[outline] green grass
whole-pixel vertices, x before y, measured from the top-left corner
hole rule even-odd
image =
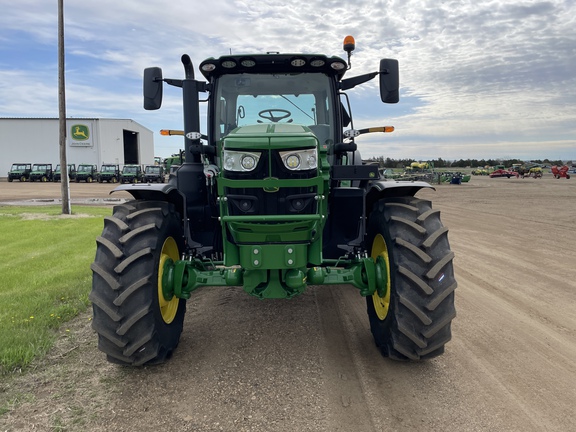
[[[91,285],[91,273],[90,266],[95,254],[95,238],[101,233],[103,225],[102,218],[112,212],[111,207],[73,206],[73,216],[60,217],[61,208],[57,206],[25,207],[2,206],[0,210],[0,229],[2,240],[0,244],[0,359],[0,375],[24,368],[35,358],[44,354],[49,350],[55,339],[56,329],[89,306],[88,296]]]

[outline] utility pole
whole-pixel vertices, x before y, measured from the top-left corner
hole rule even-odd
[[[65,88],[65,66],[64,35],[64,25],[63,0],[58,0],[58,88],[59,110],[59,143],[60,157],[61,179],[62,214],[71,214],[69,182],[69,177],[66,150],[67,140],[66,111]]]

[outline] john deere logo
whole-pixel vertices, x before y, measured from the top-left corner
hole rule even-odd
[[[279,191],[279,188],[274,186],[269,186],[263,188],[264,191],[270,193],[274,193]],[[276,178],[272,177],[268,177],[263,180],[279,180]]]
[[[83,141],[88,140],[89,138],[89,130],[87,126],[85,125],[73,125],[71,128],[71,135],[74,140]]]

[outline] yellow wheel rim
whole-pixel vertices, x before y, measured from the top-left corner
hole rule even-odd
[[[178,310],[179,298],[174,297],[170,300],[165,300],[162,290],[162,280],[165,262],[169,258],[176,262],[179,258],[179,251],[176,242],[173,237],[168,237],[163,244],[160,257],[158,271],[158,299],[161,315],[165,323],[170,324],[174,319]]]
[[[371,257],[375,261],[379,256],[382,257],[386,267],[386,272],[388,276],[386,284],[386,293],[384,297],[381,298],[377,291],[372,295],[374,308],[377,315],[380,320],[383,320],[387,317],[390,305],[390,294],[391,290],[390,273],[390,266],[389,255],[386,243],[381,234],[377,234],[372,245]]]

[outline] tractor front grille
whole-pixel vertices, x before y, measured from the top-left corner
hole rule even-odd
[[[283,187],[273,190],[267,190],[263,188],[243,188],[225,187],[225,194],[228,205],[228,214],[232,216],[253,215],[278,215],[315,214],[317,210],[317,202],[315,198],[318,192],[316,186],[308,187]],[[225,172],[225,178],[232,180],[250,180],[272,178],[283,180],[301,180],[314,178],[318,175],[316,169],[301,171],[294,171],[286,169],[277,150],[263,151],[255,169],[250,172]]]

